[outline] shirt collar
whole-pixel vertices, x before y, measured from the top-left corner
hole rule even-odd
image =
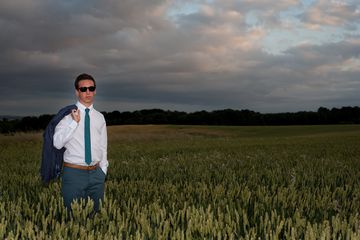
[[[90,109],[90,112],[93,108],[93,104],[88,107],[85,106],[78,101],[76,104],[77,107],[83,112],[85,112],[85,109],[88,108]]]

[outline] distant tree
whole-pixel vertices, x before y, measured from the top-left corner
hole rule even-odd
[[[16,132],[17,130],[16,125],[17,127],[18,121],[19,120],[9,120],[6,118],[5,118],[0,121],[0,133],[5,134],[10,134]]]
[[[107,125],[134,124],[173,124],[196,125],[294,125],[323,124],[360,124],[360,107],[351,107],[333,108],[330,110],[324,107],[319,107],[316,112],[307,111],[278,113],[269,113],[263,114],[246,109],[242,110],[226,109],[209,112],[204,110],[190,113],[175,111],[167,111],[160,109],[150,109],[138,110],[133,112],[127,111],[123,112],[115,111],[107,113],[103,112]],[[36,131],[44,129],[51,120],[54,115],[46,115],[48,114],[37,117],[32,117],[28,116],[20,119],[10,120],[5,118],[0,121],[0,133],[12,133],[18,131]]]
[[[21,131],[32,131],[41,129],[40,126],[39,122],[37,117],[25,117],[21,119],[18,125],[18,129]]]
[[[330,110],[324,107],[319,107],[317,111],[319,120],[319,124],[324,124],[329,123],[331,115],[330,117]]]
[[[45,115],[43,115],[39,116],[38,121],[38,125],[39,129],[45,129],[48,124],[54,116],[55,115],[51,115],[47,114]]]

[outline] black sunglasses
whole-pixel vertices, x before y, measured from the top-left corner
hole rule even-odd
[[[90,92],[94,92],[96,88],[96,86],[91,86],[89,87],[80,87],[77,89],[81,92],[86,92],[87,90],[87,88]]]

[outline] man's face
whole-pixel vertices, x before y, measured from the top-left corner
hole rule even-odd
[[[78,84],[78,89],[76,90],[76,94],[79,100],[79,102],[88,107],[89,106],[93,103],[93,99],[96,93],[96,90],[92,91],[89,90],[89,87],[94,87],[94,82],[91,80],[80,80]],[[87,87],[86,91],[82,92],[80,89],[85,87],[86,89]]]

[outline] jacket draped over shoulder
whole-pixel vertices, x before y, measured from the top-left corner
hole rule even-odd
[[[65,107],[60,110],[51,120],[47,126],[43,134],[43,146],[41,166],[40,171],[41,179],[43,183],[48,184],[51,180],[55,180],[59,178],[63,164],[63,156],[65,148],[60,149],[56,149],[53,144],[53,138],[55,129],[57,125],[66,115],[70,114],[73,109],[77,109],[77,106],[73,104]]]

